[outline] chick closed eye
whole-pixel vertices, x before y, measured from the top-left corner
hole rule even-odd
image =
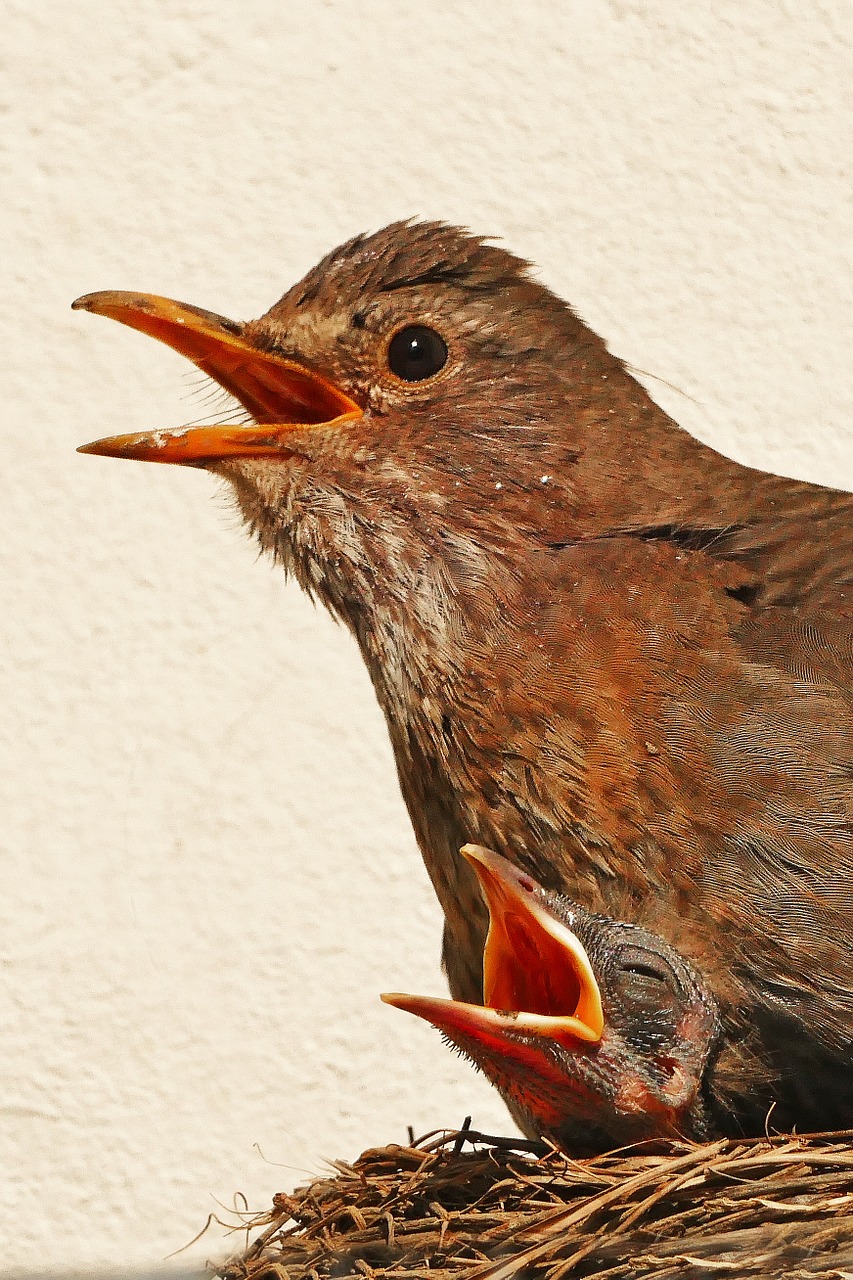
[[[646,1012],[658,1021],[670,1010],[677,1011],[683,1002],[682,986],[672,968],[663,956],[638,950],[636,954],[623,957],[617,969],[614,990],[618,997],[620,1004],[634,1016]]]

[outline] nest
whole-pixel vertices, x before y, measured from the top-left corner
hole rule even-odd
[[[573,1159],[535,1143],[489,1137],[464,1129],[366,1151],[353,1164],[335,1162],[333,1175],[274,1198],[272,1210],[243,1224],[258,1233],[245,1252],[218,1269],[219,1280],[314,1280],[359,1274],[371,1280],[507,1280],[524,1277],[546,1280],[594,1276],[599,1280],[708,1280],[765,1276],[788,1280],[853,1280],[853,1132],[805,1137],[780,1137],[634,1148],[586,1159]]]

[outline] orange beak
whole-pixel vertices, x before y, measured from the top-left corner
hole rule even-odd
[[[80,452],[151,461],[203,466],[214,459],[288,455],[288,435],[309,426],[339,426],[362,417],[362,409],[334,384],[297,362],[258,348],[247,334],[247,327],[196,307],[153,295],[108,291],[83,296],[73,303],[73,308],[106,315],[162,341],[186,357],[236,398],[254,419],[254,424],[193,427],[108,437],[80,447]]]
[[[497,853],[469,844],[460,850],[477,875],[491,917],[484,953],[484,1005],[474,1005],[450,1000],[393,993],[381,996],[384,1001],[428,1020],[452,1039],[462,1035],[500,1046],[508,1032],[555,1041],[577,1050],[578,1042],[597,1044],[604,1033],[604,1018],[599,987],[583,943],[541,900],[531,878]]]

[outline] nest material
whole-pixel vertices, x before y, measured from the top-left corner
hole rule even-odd
[[[368,1150],[353,1163],[335,1162],[335,1175],[315,1180],[290,1195],[276,1195],[271,1211],[248,1224],[261,1232],[246,1251],[215,1272],[223,1280],[314,1280],[359,1274],[371,1280],[511,1280],[515,1277],[569,1278],[594,1276],[601,1280],[709,1280],[763,1276],[789,1280],[853,1280],[853,1133],[747,1140],[723,1140],[703,1145],[674,1144],[651,1151],[647,1146],[576,1161],[552,1150],[534,1156],[535,1144],[490,1138],[465,1130]]]

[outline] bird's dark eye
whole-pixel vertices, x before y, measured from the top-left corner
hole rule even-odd
[[[400,379],[409,382],[418,382],[432,377],[444,367],[448,354],[447,346],[440,334],[428,327],[418,325],[407,327],[397,332],[391,340],[388,350],[388,362],[390,370]]]

